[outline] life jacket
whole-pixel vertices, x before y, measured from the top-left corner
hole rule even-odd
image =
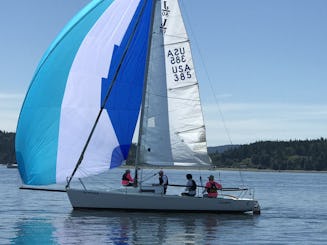
[[[217,193],[218,188],[217,187],[215,182],[213,183],[211,183],[211,187],[209,188],[208,189],[208,193]]]
[[[129,181],[129,179],[127,177],[127,173],[124,173],[122,177],[122,180]]]
[[[159,184],[162,185],[163,183],[163,176],[160,176],[159,179]],[[168,185],[168,178],[166,175],[167,181],[166,185]]]
[[[192,178],[192,186],[190,188],[191,191],[195,191],[197,187],[196,183]]]

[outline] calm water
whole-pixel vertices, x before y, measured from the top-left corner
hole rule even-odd
[[[256,187],[255,196],[260,201],[262,212],[261,216],[243,215],[182,214],[112,212],[102,211],[73,211],[65,193],[22,190],[18,189],[20,185],[20,179],[16,169],[9,169],[0,165],[0,193],[1,197],[0,206],[0,244],[143,244],[269,244],[327,244],[327,173],[286,173],[264,172],[243,172],[242,176],[247,184]],[[239,186],[240,176],[239,172],[227,171],[214,171],[215,177],[221,179],[224,186]],[[185,184],[185,171],[175,170],[166,170],[170,183]],[[116,170],[106,176],[107,188],[116,186],[115,180],[119,180],[122,170]],[[197,173],[191,171],[198,181],[200,174],[204,180],[208,175],[208,170]],[[169,189],[170,193],[181,191]],[[91,185],[86,181],[87,186]]]

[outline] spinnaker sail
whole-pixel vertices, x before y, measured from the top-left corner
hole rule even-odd
[[[177,0],[158,1],[140,0],[94,0],[79,13],[64,29],[45,54],[36,71],[25,99],[20,115],[16,133],[16,152],[20,174],[25,184],[42,185],[64,182],[72,173],[78,178],[96,174],[121,165],[128,155],[140,109],[143,101],[142,117],[140,126],[139,163],[158,165],[190,165],[205,164],[209,162],[207,151],[205,132],[197,80],[192,59],[190,45]],[[77,162],[78,168],[75,173]]]
[[[20,115],[16,133],[16,154],[22,179],[25,184],[42,185],[64,182],[73,170],[103,102],[105,95],[115,76],[115,85],[102,113],[84,157],[83,161],[76,173],[76,178],[99,173],[110,168],[118,166],[127,158],[139,112],[142,94],[152,9],[152,1],[140,0],[94,0],[87,6],[69,23],[44,55],[34,75],[24,102]]]

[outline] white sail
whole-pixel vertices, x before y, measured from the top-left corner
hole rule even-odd
[[[210,162],[207,152],[206,136],[199,93],[198,82],[195,74],[190,45],[177,0],[157,1],[156,2],[153,24],[152,35],[147,78],[146,87],[142,117],[142,124],[140,130],[140,154],[139,159],[140,163],[145,163],[155,165],[182,165],[184,166],[202,164],[206,164]]]

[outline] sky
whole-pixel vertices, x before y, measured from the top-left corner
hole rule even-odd
[[[181,0],[180,4],[191,42],[193,56],[199,83],[209,146],[231,144],[246,144],[266,140],[297,140],[327,138],[327,0]],[[21,106],[35,70],[43,54],[64,26],[90,0],[12,0],[1,2],[0,15],[0,130],[15,132]]]

